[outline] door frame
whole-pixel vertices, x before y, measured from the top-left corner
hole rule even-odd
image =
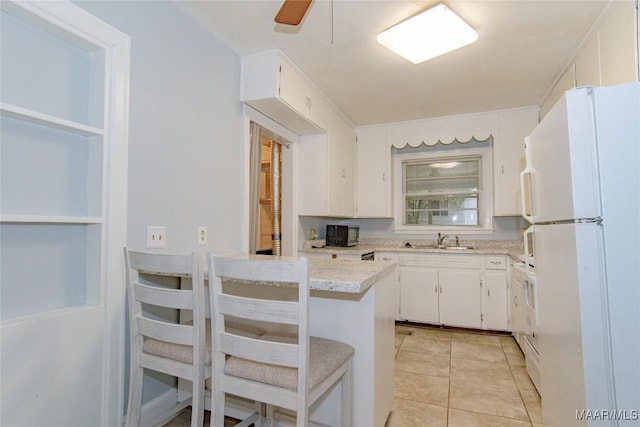
[[[249,248],[249,241],[250,203],[248,202],[250,193],[250,150],[251,144],[250,123],[254,122],[273,133],[290,142],[288,148],[282,148],[282,195],[281,221],[282,239],[281,246],[283,256],[297,256],[298,250],[298,234],[299,230],[297,217],[298,211],[298,193],[299,189],[298,180],[298,135],[245,104],[243,108],[244,124],[244,147],[245,181],[243,186],[245,195],[244,218],[242,229],[242,251],[247,253]]]

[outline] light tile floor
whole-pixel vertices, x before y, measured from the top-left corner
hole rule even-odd
[[[395,394],[392,412],[386,427],[427,426],[471,427],[482,426],[541,426],[542,421],[539,395],[526,373],[524,357],[514,339],[510,336],[456,331],[443,329],[405,325],[397,325],[395,341]]]

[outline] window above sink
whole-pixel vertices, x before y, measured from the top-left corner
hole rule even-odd
[[[394,188],[395,198],[394,231],[399,234],[415,234],[445,232],[459,234],[476,233],[492,233],[492,191],[491,178],[492,174],[491,145],[492,137],[487,140],[479,142],[472,139],[473,147],[452,148],[445,146],[411,148],[396,150],[394,157],[394,169],[395,173]]]

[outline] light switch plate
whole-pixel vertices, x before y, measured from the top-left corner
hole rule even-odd
[[[166,227],[162,226],[147,226],[147,242],[146,247],[147,249],[158,248],[162,248],[166,247]]]

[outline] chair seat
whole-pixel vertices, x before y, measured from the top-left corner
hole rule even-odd
[[[354,348],[344,343],[317,337],[310,337],[309,354],[309,364],[310,368],[308,381],[309,391],[332,374],[354,354]],[[297,377],[298,369],[266,364],[231,356],[226,360],[225,369],[225,374],[280,387],[293,391],[297,391]],[[264,340],[291,343],[297,343],[296,336],[271,333],[267,333],[260,337]]]
[[[145,338],[142,348],[142,352],[173,360],[189,364],[193,363],[193,346],[177,344],[151,338]],[[261,337],[265,331],[248,325],[227,321],[225,327],[229,332],[240,335],[252,338]],[[206,319],[205,345],[206,351],[206,357],[205,361],[206,365],[211,365],[212,358],[211,357],[211,324],[210,319]],[[191,321],[186,324],[192,324]]]

